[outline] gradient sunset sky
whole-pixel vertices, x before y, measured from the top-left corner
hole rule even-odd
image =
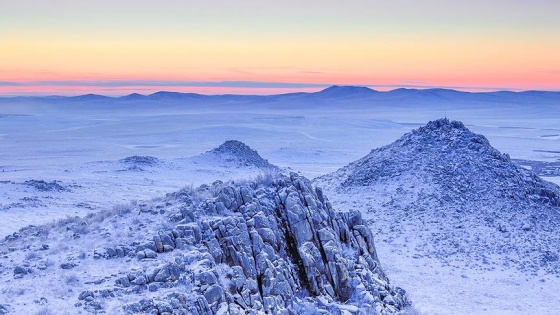
[[[314,91],[333,84],[360,85],[382,90],[404,87],[430,88],[438,87],[472,91],[503,90],[560,90],[560,0],[473,0],[469,1],[429,0],[264,1],[200,0],[96,0],[0,0],[0,96],[25,95],[72,95],[89,93],[123,95],[135,92],[145,94],[165,90],[212,94],[233,93],[267,94],[294,91]]]

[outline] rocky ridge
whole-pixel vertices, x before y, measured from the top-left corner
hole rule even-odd
[[[313,187],[308,180],[295,174],[288,176],[262,177],[255,182],[241,182],[234,185],[219,182],[194,189],[188,188],[149,203],[140,203],[117,207],[113,210],[83,218],[70,218],[50,226],[29,227],[7,237],[0,245],[0,252],[11,259],[2,261],[2,280],[27,289],[21,294],[11,294],[2,306],[8,314],[25,312],[26,300],[34,300],[42,305],[74,314],[106,312],[112,313],[185,314],[394,314],[402,312],[409,303],[403,290],[390,284],[380,264],[373,241],[373,235],[358,211],[344,213],[335,211],[321,189]],[[61,286],[60,290],[49,290],[51,286]],[[65,273],[71,276],[62,280]]]
[[[331,174],[316,179],[317,183],[323,185],[340,207],[350,199],[358,201],[359,208],[373,218],[372,223],[385,241],[396,245],[412,245],[414,255],[440,258],[443,263],[455,266],[469,266],[481,269],[507,268],[512,266],[536,274],[540,269],[556,274],[560,265],[560,237],[557,232],[560,225],[560,189],[557,185],[547,182],[510,160],[509,156],[493,148],[485,137],[471,132],[461,122],[439,119],[407,134],[390,145],[372,151],[365,157]],[[405,235],[417,235],[414,240],[405,240]]]

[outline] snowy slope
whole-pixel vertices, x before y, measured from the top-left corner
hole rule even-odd
[[[0,202],[0,214],[4,224],[0,224],[0,238],[30,224],[35,225],[76,215],[81,216],[135,200],[156,197],[189,186],[196,186],[208,182],[253,178],[260,174],[275,172],[280,169],[269,163],[241,141],[229,141],[206,153],[189,157],[173,158],[159,158],[143,155],[134,155],[113,160],[85,162],[71,161],[65,164],[62,170],[55,167],[15,168],[2,173],[3,179],[0,183],[0,191],[2,195]]]
[[[511,284],[535,280],[542,281],[540,285],[555,287],[558,283],[560,248],[560,190],[557,185],[547,182],[510,160],[509,156],[493,148],[483,136],[473,133],[460,122],[439,119],[407,134],[390,145],[373,150],[365,157],[331,174],[319,178],[314,181],[327,190],[337,206],[363,210],[383,245],[391,262],[402,261],[400,268],[423,269],[425,265],[440,265],[441,278],[428,273],[415,279],[420,282],[413,289],[425,290],[433,295],[446,292],[424,288],[426,284],[451,281],[464,284],[451,289],[471,290],[473,285],[466,285],[468,276],[493,275],[499,281],[510,280]],[[483,305],[480,309],[470,305],[460,313],[483,313],[500,314],[517,313],[515,308],[507,309],[503,305]],[[449,314],[454,312],[433,309],[429,312]],[[524,297],[515,303],[524,303]]]

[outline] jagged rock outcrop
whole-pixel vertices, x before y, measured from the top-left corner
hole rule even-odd
[[[21,313],[30,310],[25,296],[41,294],[36,303],[50,303],[80,312],[122,314],[286,314],[399,314],[410,304],[404,290],[391,285],[379,262],[372,233],[358,211],[340,212],[334,210],[320,188],[313,187],[309,180],[295,174],[259,177],[255,182],[223,183],[219,181],[196,189],[188,188],[149,203],[134,203],[127,211],[119,210],[108,211],[82,218],[74,217],[43,227],[30,226],[0,243],[0,253],[8,258],[0,264],[8,273],[0,274],[0,280],[13,282],[14,286],[38,288],[33,291],[10,295],[8,310]],[[44,285],[53,286],[56,290],[44,290]]]
[[[305,307],[343,314],[345,307],[337,307],[339,303],[349,304],[367,314],[391,314],[403,309],[409,303],[402,289],[391,286],[380,265],[373,241],[373,236],[358,212],[344,213],[334,211],[320,189],[312,187],[305,178],[293,174],[276,180],[271,188],[254,184],[238,187],[224,185],[214,198],[206,201],[202,207],[188,207],[183,209],[182,218],[175,229],[169,233],[162,233],[151,242],[138,247],[138,255],[141,259],[149,246],[159,252],[165,252],[163,243],[175,249],[190,247],[190,253],[172,263],[161,266],[142,276],[141,285],[152,283],[172,283],[180,279],[182,274],[192,274],[195,282],[194,293],[186,297],[181,310],[193,314],[243,314],[247,312],[278,314],[301,314]],[[165,298],[149,304],[133,303],[124,308],[130,312],[159,310]],[[121,287],[130,287],[137,276],[129,275],[117,282]],[[189,263],[194,255],[199,258],[199,263],[194,266]],[[201,219],[192,221],[193,216]]]
[[[277,167],[271,164],[260,156],[257,151],[254,150],[242,142],[237,140],[227,140],[218,147],[203,154],[203,156],[207,156],[217,158],[227,162],[233,163],[240,166],[250,166],[267,169],[277,169]]]
[[[446,265],[450,261],[466,260],[466,264],[485,269],[512,266],[532,272],[542,268],[554,273],[558,271],[560,253],[558,229],[560,225],[560,190],[557,185],[547,182],[510,160],[509,156],[493,148],[485,137],[471,132],[461,122],[439,119],[407,134],[388,146],[372,150],[370,154],[329,175],[316,179],[317,183],[324,186],[336,200],[346,200],[351,194],[360,201],[359,207],[368,211],[374,227],[384,232],[382,237],[395,246],[404,245],[407,236],[413,235],[418,242],[414,250],[416,255],[434,256],[442,259]]]

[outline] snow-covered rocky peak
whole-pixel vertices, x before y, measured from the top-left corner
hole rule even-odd
[[[369,212],[376,228],[390,232],[383,236],[393,241],[407,243],[407,235],[413,235],[418,245],[415,254],[439,257],[448,264],[450,259],[466,260],[466,265],[482,263],[490,268],[515,265],[522,270],[536,270],[543,268],[551,272],[558,272],[560,265],[560,236],[557,232],[560,222],[560,188],[556,185],[543,180],[529,170],[524,169],[494,148],[484,136],[473,133],[460,122],[439,119],[411,132],[389,145],[372,151],[366,156],[331,174],[316,179],[317,184],[323,186],[339,203],[354,196],[361,208]]]
[[[372,151],[365,157],[336,172],[335,178],[340,179],[341,186],[364,186],[396,176],[413,176],[434,184],[445,190],[458,192],[464,198],[478,199],[484,197],[508,198],[560,207],[560,190],[557,185],[547,182],[511,161],[507,154],[503,154],[491,146],[488,140],[483,136],[472,132],[460,122],[438,119],[407,134],[392,144]]]
[[[218,147],[202,154],[208,156],[215,157],[224,161],[240,165],[241,166],[252,166],[262,168],[276,168],[276,167],[260,156],[257,151],[252,149],[243,142],[236,140],[227,140]]]
[[[40,305],[48,310],[71,314],[99,313],[122,314],[320,314],[397,314],[409,304],[404,291],[391,285],[380,264],[370,230],[358,211],[344,213],[335,211],[321,189],[313,187],[308,180],[295,174],[289,176],[261,177],[256,182],[220,183],[185,189],[150,202],[140,202],[82,218],[70,218],[51,225],[25,228],[0,242],[0,253],[5,259],[1,261],[0,288],[6,294],[1,302],[0,311],[16,314],[28,314]],[[16,292],[9,288],[26,288]]]
[[[495,155],[500,153],[492,148],[488,140],[483,136],[472,132],[459,121],[451,121],[446,118],[436,120],[431,121],[425,126],[419,128],[405,135],[396,142],[396,145],[403,146],[422,146],[428,149],[434,148],[435,150],[449,148],[460,149],[466,147],[472,150],[489,150]]]
[[[440,119],[428,122],[426,125],[419,128],[414,132],[427,135],[432,135],[437,134],[445,136],[449,136],[455,134],[461,133],[465,133],[474,135],[469,129],[465,127],[463,123],[459,121],[451,121],[445,117]]]

